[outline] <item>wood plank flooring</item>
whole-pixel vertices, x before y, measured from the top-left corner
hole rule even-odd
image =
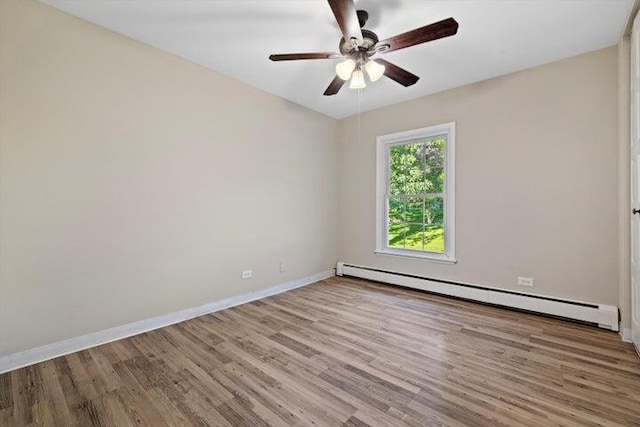
[[[630,344],[623,343],[617,334],[575,324],[358,280],[336,277],[300,289],[0,375],[0,425],[111,426],[269,426],[583,426],[640,426],[640,360]]]

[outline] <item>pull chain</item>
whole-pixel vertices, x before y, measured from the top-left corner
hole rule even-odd
[[[357,139],[358,145],[360,144],[361,140],[361,117],[362,95],[362,89],[358,89],[357,106]]]

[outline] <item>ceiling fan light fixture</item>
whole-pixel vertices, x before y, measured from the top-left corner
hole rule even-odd
[[[365,78],[364,80],[364,75],[361,69],[355,69],[357,70],[353,71],[349,88],[352,89],[362,89],[366,87]]]
[[[350,79],[355,68],[356,64],[354,60],[350,58],[346,60],[337,64],[335,68],[336,69],[336,73],[341,79],[346,81]]]
[[[373,60],[368,60],[365,65],[365,68],[369,77],[372,82],[374,82],[381,78],[384,74],[385,70],[385,65],[380,64]]]

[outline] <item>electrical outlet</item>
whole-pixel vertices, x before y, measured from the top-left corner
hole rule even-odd
[[[280,261],[279,265],[279,269],[280,273],[284,273],[286,270],[285,263],[281,261]]]
[[[534,280],[533,278],[518,276],[517,280],[517,284],[521,286],[533,287],[534,285]]]
[[[252,270],[243,270],[241,273],[241,278],[244,279],[248,279],[252,278]]]

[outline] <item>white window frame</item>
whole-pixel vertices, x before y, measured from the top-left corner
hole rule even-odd
[[[443,124],[381,136],[377,136],[376,177],[376,254],[420,259],[451,264],[456,263],[455,252],[455,122]],[[436,136],[446,136],[445,159],[445,174],[444,205],[445,209],[444,220],[444,253],[408,249],[394,248],[388,246],[388,215],[387,202],[389,187],[389,171],[390,165],[389,158],[390,146],[404,144],[415,140],[432,138]]]

